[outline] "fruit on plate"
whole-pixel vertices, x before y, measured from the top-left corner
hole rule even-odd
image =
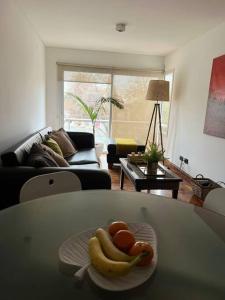
[[[113,242],[116,247],[125,252],[129,251],[129,250],[133,245],[135,243],[135,239],[134,235],[131,231],[127,230],[119,230],[113,237]]]
[[[119,250],[113,243],[107,231],[106,231],[102,228],[98,228],[95,234],[98,239],[105,254],[108,258],[117,261],[122,261],[126,262],[133,260],[134,257],[132,257]]]
[[[146,255],[142,257],[141,261],[137,263],[137,266],[147,266],[151,264],[153,256],[154,256],[154,252],[152,247],[149,243],[142,241],[138,241],[130,248],[129,253],[129,255],[134,256],[136,256],[142,253],[146,253]]]
[[[112,237],[120,230],[127,230],[129,229],[127,223],[126,223],[122,221],[116,221],[112,222],[108,227],[108,231],[109,233]]]
[[[96,237],[91,237],[89,241],[89,255],[91,262],[91,263],[96,269],[96,270],[102,274],[107,277],[116,277],[125,275],[130,272],[130,271],[134,265],[135,266],[141,259],[143,254],[139,254],[141,255],[135,257],[131,262],[120,262],[112,260],[106,257],[102,250],[100,242],[98,238]]]

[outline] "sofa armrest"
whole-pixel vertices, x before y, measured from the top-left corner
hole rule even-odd
[[[93,148],[95,147],[94,142],[94,135],[92,133],[82,132],[67,132],[69,136],[74,143],[78,150],[88,148]]]
[[[82,169],[80,165],[78,168],[76,166],[66,167],[47,167],[39,168],[20,166],[18,167],[0,167],[0,184],[1,194],[6,196],[2,196],[0,200],[0,209],[2,209],[10,206],[19,203],[19,198],[20,190],[22,186],[26,181],[35,176],[43,174],[56,172],[63,171],[68,171],[72,172],[78,176],[81,182],[82,190],[95,189],[111,189],[111,179],[109,174],[107,171],[99,169]]]

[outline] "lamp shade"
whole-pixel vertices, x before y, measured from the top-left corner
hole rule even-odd
[[[161,80],[151,80],[149,83],[148,89],[146,97],[146,100],[159,101],[169,101],[169,81]]]

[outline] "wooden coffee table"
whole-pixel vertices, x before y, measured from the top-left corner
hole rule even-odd
[[[177,176],[163,165],[159,163],[159,167],[162,171],[163,174],[164,172],[164,176],[147,176],[139,169],[137,165],[129,163],[127,159],[128,158],[121,158],[120,160],[121,166],[120,187],[121,191],[123,188],[124,180],[124,176],[125,174],[134,186],[136,191],[140,192],[142,190],[147,190],[149,191],[154,189],[167,190],[172,190],[172,196],[173,198],[177,198],[179,187],[179,183],[183,180]]]

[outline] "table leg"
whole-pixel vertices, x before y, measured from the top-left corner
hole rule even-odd
[[[172,197],[176,199],[177,199],[178,193],[178,189],[174,189],[173,191],[172,189]]]
[[[121,167],[120,181],[120,189],[123,190],[124,180],[124,172],[122,168]]]
[[[138,192],[141,192],[141,189],[140,188],[136,188],[134,189]]]
[[[108,169],[113,169],[113,163],[108,163]]]

